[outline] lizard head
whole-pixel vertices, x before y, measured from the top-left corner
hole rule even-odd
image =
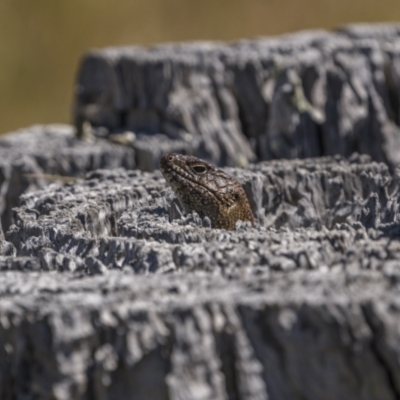
[[[223,171],[196,157],[170,153],[163,156],[160,161],[161,172],[185,208],[190,211],[195,211],[202,217],[209,217],[213,227],[233,229],[237,220],[249,221],[253,222],[254,218],[250,208],[246,194],[240,184],[232,177],[227,174]]]

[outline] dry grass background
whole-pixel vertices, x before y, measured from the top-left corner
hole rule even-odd
[[[351,22],[400,21],[400,0],[394,0],[96,0],[0,0],[0,134],[32,123],[69,122],[74,80],[79,58],[86,49],[112,45],[135,44],[147,45],[160,42],[211,39],[225,40],[264,35],[272,35],[304,29],[324,28],[328,29]]]

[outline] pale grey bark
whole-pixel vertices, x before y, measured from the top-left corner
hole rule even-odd
[[[235,44],[213,43],[166,45],[147,50],[139,48],[107,49],[86,55],[81,66],[76,102],[76,123],[86,131],[78,139],[70,126],[37,126],[0,138],[0,209],[5,235],[0,234],[0,399],[36,399],[245,400],[398,399],[400,395],[400,339],[399,294],[400,229],[398,156],[399,121],[398,25],[343,27],[335,33],[309,32],[278,38],[241,41]],[[239,222],[235,231],[214,230],[196,214],[185,214],[156,167],[160,154],[172,151],[193,153],[223,166],[242,183],[259,223],[254,227]],[[283,157],[290,158],[234,168],[249,161]]]

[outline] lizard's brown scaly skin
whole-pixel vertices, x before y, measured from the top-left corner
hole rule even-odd
[[[238,220],[254,222],[254,217],[248,199],[244,190],[240,184],[233,178],[225,173],[200,159],[192,156],[186,156],[178,154],[166,154],[161,158],[160,165],[161,171],[164,177],[174,191],[181,203],[190,211],[195,211],[203,218],[207,216],[210,220],[213,228],[232,230]]]

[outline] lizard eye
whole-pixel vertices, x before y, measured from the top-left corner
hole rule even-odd
[[[205,166],[201,165],[194,165],[193,167],[192,165],[192,169],[195,173],[199,174],[203,174],[206,173],[207,170]]]

